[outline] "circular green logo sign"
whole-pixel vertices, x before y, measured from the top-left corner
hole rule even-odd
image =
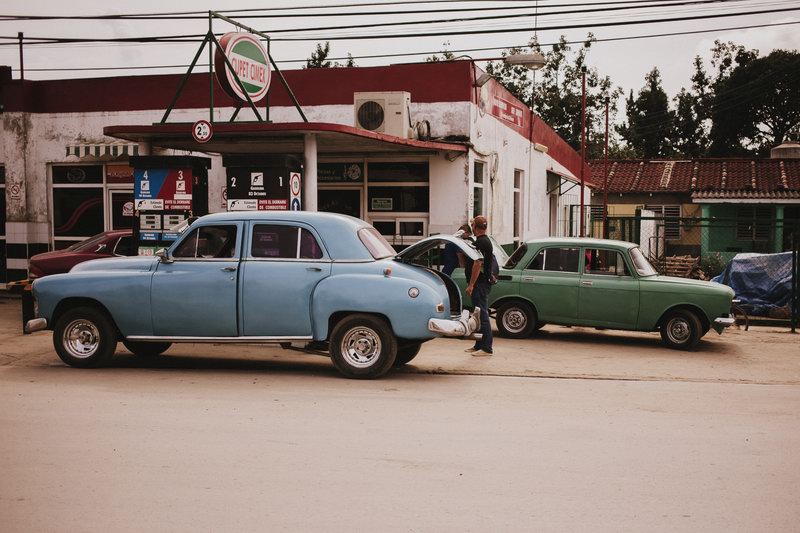
[[[215,70],[217,79],[222,87],[232,98],[246,102],[247,98],[236,80],[237,76],[247,94],[254,103],[262,99],[268,91],[271,77],[270,63],[266,52],[260,40],[252,34],[234,32],[223,35],[215,55]],[[223,58],[227,57],[232,69],[227,66]]]

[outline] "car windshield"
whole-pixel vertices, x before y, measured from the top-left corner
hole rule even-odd
[[[394,249],[376,229],[372,227],[364,227],[359,230],[358,233],[359,238],[366,247],[374,259],[384,259],[388,257],[392,257],[396,255],[396,251]]]
[[[170,232],[180,234],[184,233],[186,230],[197,217],[189,217],[178,224],[174,226],[169,229]]]
[[[503,268],[513,269],[517,266],[519,262],[525,255],[527,253],[528,247],[526,243],[522,243],[512,254],[505,264]]]
[[[640,276],[647,276],[656,275],[657,272],[638,247],[630,248],[630,255],[637,271]]]
[[[66,249],[70,251],[83,252],[94,252],[98,245],[102,243],[107,237],[106,233],[101,233],[96,235],[78,243],[71,245]]]

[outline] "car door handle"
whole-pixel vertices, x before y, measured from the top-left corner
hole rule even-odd
[[[535,281],[536,278],[532,276],[522,276],[522,281]]]
[[[307,267],[306,269],[307,271],[316,272],[321,272],[322,270],[322,268],[318,267]]]
[[[228,266],[221,268],[221,271],[226,272],[234,272],[238,269],[237,268],[236,266]]]
[[[581,281],[581,285],[584,286],[592,286],[593,284],[593,282],[591,281]]]

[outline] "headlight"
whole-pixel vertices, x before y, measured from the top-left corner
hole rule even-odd
[[[419,289],[415,287],[411,287],[408,291],[408,295],[412,298],[417,298],[419,295]]]

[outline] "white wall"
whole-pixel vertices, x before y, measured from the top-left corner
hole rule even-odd
[[[547,154],[533,149],[528,140],[496,118],[479,110],[477,106],[467,102],[450,103],[411,103],[411,122],[428,120],[433,139],[449,136],[469,137],[474,145],[469,154],[441,153],[428,155],[431,175],[429,233],[451,233],[471,217],[472,163],[477,159],[486,162],[485,204],[491,232],[503,244],[513,240],[513,185],[515,168],[523,171],[523,213],[521,236],[523,240],[547,236],[549,232],[549,198],[547,194],[547,168],[556,168],[563,173],[570,174]],[[48,163],[112,163],[112,158],[101,158],[65,156],[66,146],[73,144],[111,142],[115,139],[102,136],[103,127],[124,124],[151,124],[161,121],[163,110],[133,112],[46,114],[7,113],[3,115],[0,139],[0,161],[6,165],[6,184],[23,183],[24,192],[20,200],[8,200],[8,221],[50,223],[49,202]],[[303,107],[309,121],[353,125],[353,105]],[[209,176],[209,207],[211,211],[223,211],[221,194],[225,183],[225,174],[220,157],[214,155]],[[208,116],[208,109],[184,109],[172,111],[168,121],[190,123]],[[301,121],[298,111],[292,107],[273,107],[269,118],[275,122]],[[229,120],[233,108],[216,108],[216,120]],[[577,203],[577,188],[574,193],[560,198],[561,208],[568,203]],[[242,110],[238,120],[251,120],[252,111]],[[172,155],[175,151],[153,151],[153,154]],[[195,151],[195,155],[209,155]]]

